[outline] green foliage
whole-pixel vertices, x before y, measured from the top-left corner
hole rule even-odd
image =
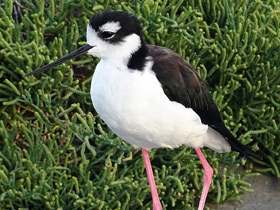
[[[23,77],[23,75],[68,53],[86,42],[85,34],[87,21],[94,13],[107,9],[124,10],[136,14],[143,25],[146,41],[151,44],[161,45],[177,51],[193,65],[207,83],[228,127],[245,144],[253,143],[252,148],[264,155],[266,162],[254,161],[262,165],[262,169],[254,167],[255,172],[251,172],[253,165],[233,152],[221,155],[206,149],[207,158],[214,169],[214,180],[210,188],[209,201],[218,203],[229,200],[240,200],[239,195],[250,191],[250,184],[245,180],[262,172],[269,172],[279,178],[280,152],[279,140],[280,102],[280,52],[280,0],[259,1],[193,0],[186,1],[150,0],[139,1],[81,0],[55,1],[29,0],[15,1],[3,0],[0,9],[0,209],[15,209],[19,208],[42,209],[152,209],[150,193],[140,152],[123,142],[107,129],[95,113],[91,103],[89,92],[91,76],[98,60],[88,56],[59,66],[37,77]],[[181,147],[175,150],[163,149],[154,150],[150,152],[156,180],[164,209],[193,209],[197,204],[201,190],[203,173],[200,163],[192,149]],[[241,165],[248,169],[237,175],[236,169]]]

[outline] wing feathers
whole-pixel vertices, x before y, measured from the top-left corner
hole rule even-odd
[[[165,93],[171,101],[175,101],[181,103],[186,107],[191,108],[199,115],[203,124],[206,124],[218,132],[229,142],[231,149],[239,152],[245,156],[249,155],[261,159],[261,156],[260,156],[247,147],[241,144],[230,132],[225,126],[220,116],[220,114],[215,103],[212,98],[206,86],[197,73],[191,66],[190,64],[173,51],[159,46],[148,45],[149,54],[154,60],[153,70],[155,71],[156,75],[162,86]]]

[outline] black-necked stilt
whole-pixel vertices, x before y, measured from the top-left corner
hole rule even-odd
[[[199,148],[206,146],[218,152],[237,151],[246,156],[260,157],[255,153],[243,145],[235,138],[225,126],[220,116],[219,112],[204,83],[190,64],[174,52],[163,47],[147,45],[144,41],[140,23],[134,15],[119,11],[106,11],[92,17],[87,28],[87,44],[64,57],[52,63],[35,70],[26,75],[35,74],[67,61],[79,55],[86,53],[101,59],[96,67],[91,84],[91,98],[95,109],[111,130],[124,140],[134,146],[142,148],[142,151],[152,195],[154,210],[162,209],[158,195],[147,150],[160,147],[173,148],[186,145],[194,148],[204,168],[204,183],[198,210],[203,210],[209,188],[212,179],[213,171]]]

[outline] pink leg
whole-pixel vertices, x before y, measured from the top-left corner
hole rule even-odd
[[[206,200],[208,192],[212,179],[213,174],[213,170],[209,164],[208,163],[206,159],[200,149],[201,148],[196,148],[195,150],[201,162],[204,169],[204,174],[203,179],[204,183],[203,184],[203,188],[199,204],[198,210],[203,210]]]
[[[162,207],[159,199],[157,190],[154,178],[152,169],[150,160],[149,155],[147,151],[148,150],[142,149],[142,152],[145,165],[146,169],[146,171],[150,187],[151,191],[152,198],[153,202],[153,210],[162,210]]]

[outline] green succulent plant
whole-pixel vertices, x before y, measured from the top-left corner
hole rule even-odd
[[[98,117],[92,106],[89,91],[91,78],[98,60],[86,56],[59,66],[39,76],[24,77],[25,74],[66,54],[85,43],[86,25],[92,15],[105,9],[122,10],[133,13],[139,18],[142,24],[146,42],[163,46],[174,50],[191,63],[207,83],[227,126],[243,144],[250,144],[253,149],[264,156],[264,161],[248,161],[234,153],[220,154],[204,149],[208,160],[214,171],[214,179],[211,185],[208,201],[218,203],[230,200],[241,201],[240,195],[251,191],[248,178],[268,172],[279,178],[280,154],[279,133],[280,117],[280,1],[240,0],[198,0],[178,1],[158,0],[128,1],[106,0],[102,1],[78,0],[59,1],[55,0],[5,0],[0,2],[0,204],[0,209],[152,209],[152,204],[148,184],[140,151],[133,148],[114,135]],[[175,150],[159,149],[150,151],[156,181],[164,209],[194,209],[198,204],[202,183],[203,170],[193,150],[183,146]],[[244,171],[238,173],[235,169],[244,166]]]

